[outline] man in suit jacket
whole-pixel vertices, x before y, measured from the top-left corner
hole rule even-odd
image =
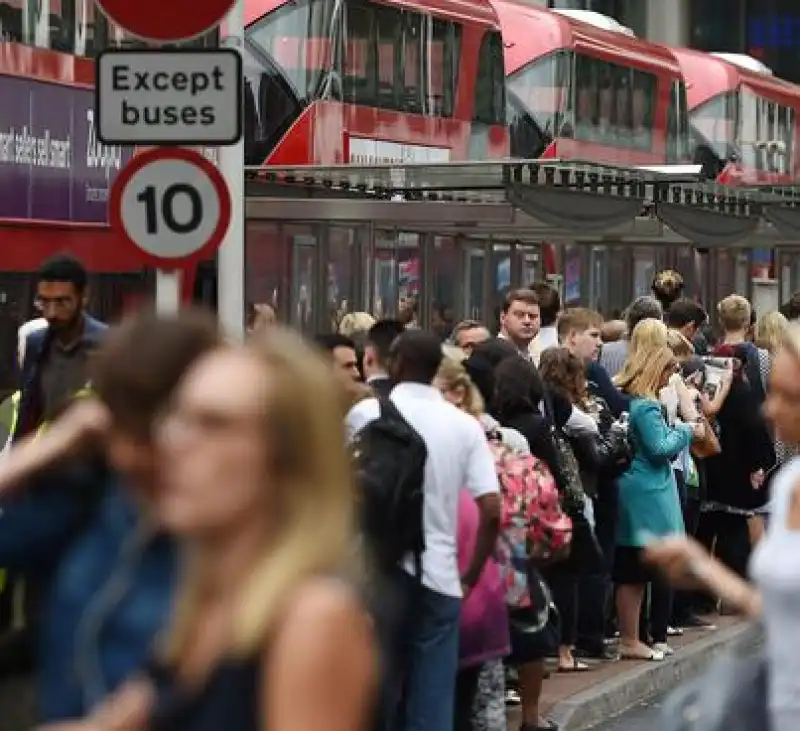
[[[392,344],[407,329],[400,320],[384,319],[375,323],[368,332],[364,351],[363,370],[366,383],[378,397],[388,397],[394,384],[389,377],[389,358]]]

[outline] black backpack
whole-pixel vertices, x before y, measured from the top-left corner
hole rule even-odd
[[[422,438],[389,399],[378,399],[380,415],[356,435],[353,445],[359,491],[361,528],[367,547],[380,572],[389,572],[406,554],[411,553],[415,557],[417,578],[421,578],[421,557],[425,547],[423,520],[424,493],[423,487],[427,448]]]

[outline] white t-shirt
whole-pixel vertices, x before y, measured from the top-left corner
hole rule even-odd
[[[423,576],[422,583],[428,588],[441,594],[454,597],[462,596],[457,560],[457,514],[460,489],[465,488],[476,498],[500,492],[493,456],[480,423],[445,400],[439,391],[431,386],[414,383],[401,383],[393,389],[390,398],[404,417],[421,435],[428,450],[424,481],[424,528],[426,548],[422,557]],[[346,427],[351,438],[379,415],[379,405],[377,399],[366,399],[353,407],[346,417]],[[414,569],[412,557],[408,557],[402,566],[411,573]]]

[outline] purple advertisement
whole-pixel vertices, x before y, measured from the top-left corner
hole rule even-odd
[[[47,221],[63,221],[105,223],[110,184],[131,155],[132,149],[100,144],[96,137],[94,119],[94,96],[91,90],[0,75],[0,175],[0,218]]]

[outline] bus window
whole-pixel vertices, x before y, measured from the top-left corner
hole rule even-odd
[[[474,122],[489,125],[505,125],[506,115],[504,56],[503,42],[499,32],[487,32],[482,42],[478,62],[478,68],[475,87]]]
[[[738,127],[738,92],[716,95],[708,101],[692,110],[689,116],[694,152],[694,160],[696,164],[703,164],[709,177],[715,177],[734,156],[740,156],[737,143]]]
[[[402,16],[402,40],[399,47],[401,52],[400,69],[400,108],[407,112],[418,114],[423,114],[425,107],[425,96],[422,80],[423,71],[425,67],[424,60],[428,55],[423,32],[422,15],[416,13],[404,12]]]
[[[247,31],[247,39],[279,69],[283,78],[298,99],[305,103],[315,99],[332,69],[334,41],[336,37],[334,15],[335,4],[329,0],[299,0],[272,12]]]
[[[591,139],[592,134],[595,127],[598,114],[598,85],[599,81],[597,75],[598,66],[594,59],[578,54],[575,59],[576,114],[575,127],[575,136],[580,139]]]
[[[684,81],[674,81],[671,89],[667,120],[667,163],[679,163],[686,162],[689,158],[688,104],[686,86]]]
[[[568,105],[570,82],[570,53],[560,51],[535,60],[508,78],[508,92],[518,105],[527,111],[543,136],[548,142],[563,135],[563,128],[569,124],[568,115]]]
[[[615,103],[614,112],[614,130],[619,144],[624,145],[630,139],[632,131],[632,70],[621,66],[613,66],[612,73]]]
[[[594,132],[596,141],[602,144],[612,144],[616,142],[614,131],[614,75],[615,67],[604,62],[594,61],[597,66],[598,84],[598,106]]]
[[[458,83],[458,76],[461,41],[461,26],[449,21],[427,17],[431,29],[432,39],[429,45],[430,51],[430,72],[428,80],[426,113],[433,116],[450,117],[454,114],[455,95]]]
[[[634,147],[645,150],[651,150],[653,141],[654,111],[657,95],[657,81],[656,77],[648,73],[635,70],[632,73],[633,84],[632,105],[632,134],[630,138],[631,143]]]
[[[355,0],[347,6],[343,76],[344,100],[354,104],[416,114],[452,116],[457,82],[457,56],[460,36],[453,23],[433,19],[428,15]]]

